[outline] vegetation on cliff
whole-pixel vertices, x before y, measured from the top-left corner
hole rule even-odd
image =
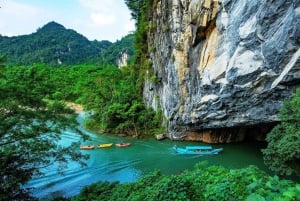
[[[132,0],[124,0],[131,12],[132,17],[136,20],[136,28],[134,42],[134,47],[135,51],[134,58],[132,64],[133,69],[134,67],[135,74],[136,86],[139,91],[142,97],[142,91],[145,79],[146,71],[150,69],[151,63],[148,57],[148,43],[147,36],[149,29],[149,22],[151,15],[151,7],[154,0],[142,0],[138,1]]]

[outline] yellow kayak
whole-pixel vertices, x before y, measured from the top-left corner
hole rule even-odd
[[[107,148],[112,146],[114,144],[110,143],[106,143],[108,144],[100,144],[96,147],[101,148]]]

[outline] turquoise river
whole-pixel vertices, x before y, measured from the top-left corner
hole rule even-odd
[[[250,165],[255,165],[263,170],[267,170],[263,163],[261,151],[261,147],[257,144],[251,143],[213,145],[214,148],[223,147],[224,151],[217,155],[208,156],[180,155],[175,154],[171,148],[175,145],[182,147],[188,145],[203,145],[203,143],[195,142],[183,142],[167,140],[159,141],[152,139],[142,139],[122,138],[105,135],[101,135],[83,130],[90,136],[90,140],[83,143],[88,144],[92,144],[96,145],[100,143],[118,143],[121,141],[131,142],[132,146],[120,148],[114,146],[110,148],[89,150],[82,150],[82,152],[89,154],[91,158],[86,162],[88,166],[82,167],[77,163],[71,162],[65,170],[63,175],[56,172],[57,163],[42,170],[45,174],[40,177],[32,179],[25,187],[35,188],[32,192],[34,196],[38,197],[67,196],[77,195],[84,186],[100,181],[118,181],[122,183],[135,181],[140,177],[158,168],[162,173],[169,174],[176,174],[187,169],[192,170],[195,164],[202,161],[206,161],[211,165],[221,165],[230,168],[237,168],[246,167]],[[65,131],[62,137],[62,143],[66,145],[72,142],[81,140],[77,133]],[[78,120],[82,123],[85,117],[84,113],[79,115]]]

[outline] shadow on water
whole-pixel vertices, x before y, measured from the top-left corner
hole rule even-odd
[[[70,162],[67,169],[64,171],[64,175],[60,175],[55,171],[57,164],[41,170],[46,174],[42,177],[34,178],[26,186],[34,189],[32,192],[34,196],[42,198],[55,195],[72,196],[78,194],[83,187],[99,181],[118,181],[122,183],[135,181],[143,175],[158,169],[165,174],[177,174],[187,169],[192,170],[195,164],[202,161],[207,161],[211,165],[221,165],[230,168],[239,168],[246,167],[250,165],[256,165],[261,169],[267,171],[263,163],[260,148],[253,144],[248,143],[238,144],[213,145],[214,148],[224,147],[224,151],[217,155],[209,156],[187,155],[178,155],[173,152],[172,148],[175,144],[179,147],[183,147],[189,145],[200,145],[203,143],[195,142],[181,142],[168,140],[160,141],[153,139],[127,139],[104,135],[100,135],[82,130],[91,137],[85,144],[92,144],[96,145],[100,143],[118,143],[121,141],[127,141],[133,144],[128,147],[120,148],[114,146],[110,148],[86,150],[81,151],[90,155],[90,159],[87,162],[87,166],[82,168],[76,162]],[[79,135],[70,131],[66,131],[63,135],[62,143],[65,144],[80,140]],[[79,115],[79,122],[83,123],[84,115]]]

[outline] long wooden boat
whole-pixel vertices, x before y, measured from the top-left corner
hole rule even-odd
[[[100,144],[96,147],[99,148],[107,148],[112,147],[113,143],[107,143],[105,144]]]
[[[131,143],[119,143],[115,144],[117,147],[126,147],[131,145]]]
[[[95,146],[93,145],[84,145],[80,146],[80,149],[85,150],[91,150],[95,148]]]
[[[176,153],[181,154],[186,154],[203,155],[212,155],[217,154],[222,151],[223,151],[223,148],[221,148],[215,149],[211,147],[213,146],[187,146],[184,148],[180,148],[176,146],[174,146],[173,149]]]

